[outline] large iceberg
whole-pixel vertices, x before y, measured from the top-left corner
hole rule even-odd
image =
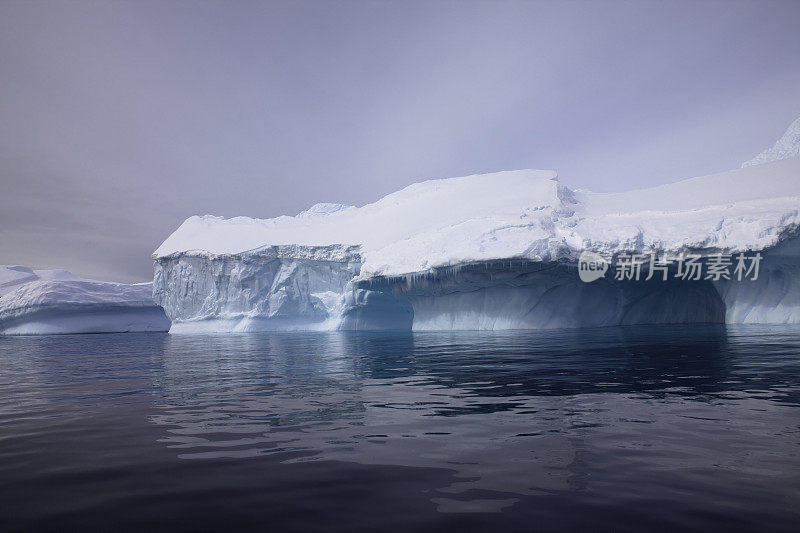
[[[13,335],[81,333],[103,333],[145,331],[168,331],[170,323],[163,310],[152,301],[152,283],[131,284],[111,283],[78,278],[66,270],[35,270],[22,266],[0,266],[0,334]]]
[[[443,330],[454,329],[526,329],[648,323],[735,322],[740,323],[800,323],[800,157],[778,158],[774,161],[652,188],[619,193],[598,193],[571,189],[559,182],[554,171],[524,170],[420,182],[362,207],[322,203],[298,215],[264,219],[195,216],[186,220],[155,252],[154,298],[172,319],[172,332],[278,330],[385,329]],[[611,259],[630,253],[676,256],[682,253],[713,254],[760,253],[760,277],[747,281],[676,279],[671,270],[668,281],[617,279],[610,275],[590,284],[581,281],[577,273],[578,258],[585,249]]]

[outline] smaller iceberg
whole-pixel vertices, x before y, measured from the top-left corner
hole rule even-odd
[[[0,335],[26,335],[49,334],[141,332],[164,332],[169,330],[170,322],[162,308],[156,305],[152,298],[152,283],[127,284],[81,279],[65,270],[35,270],[22,266],[0,266]]]

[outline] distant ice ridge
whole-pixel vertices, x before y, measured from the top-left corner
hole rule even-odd
[[[353,207],[348,205],[333,203],[318,203],[295,216],[298,218],[311,218],[329,215],[336,212]]]
[[[554,171],[522,170],[417,183],[360,208],[312,209],[317,215],[266,219],[197,216],[187,219],[155,252],[154,298],[173,320],[173,332],[317,329],[497,329],[574,327],[622,324],[691,322],[800,323],[800,262],[796,248],[800,223],[800,158],[792,158],[647,189],[618,193],[575,192],[559,182]],[[762,278],[745,286],[706,281],[659,284],[602,280],[589,284],[580,281],[574,267],[579,253],[587,249],[603,254],[764,251]]]
[[[163,310],[152,301],[152,283],[135,284],[131,285],[82,279],[65,270],[33,270],[26,266],[0,266],[0,334],[13,335],[81,333],[100,333],[146,331],[168,331],[170,324]]]
[[[800,156],[800,118],[797,118],[789,127],[781,138],[776,142],[774,146],[762,152],[752,159],[747,161],[742,164],[742,168],[774,161]]]

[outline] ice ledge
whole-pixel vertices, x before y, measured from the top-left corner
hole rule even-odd
[[[193,257],[211,260],[240,260],[246,258],[258,259],[267,261],[275,259],[304,259],[318,261],[343,262],[361,262],[360,249],[360,245],[335,244],[312,246],[290,244],[288,245],[267,245],[245,251],[233,253],[213,253],[202,249],[179,251],[159,256],[155,259],[159,262],[178,259],[182,257]]]

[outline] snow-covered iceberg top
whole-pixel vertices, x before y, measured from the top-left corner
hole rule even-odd
[[[0,334],[28,334],[83,333],[139,331],[168,331],[169,321],[160,307],[156,306],[152,298],[152,283],[127,284],[81,279],[65,270],[35,270],[22,266],[0,266]]]
[[[17,289],[19,285],[33,281],[75,280],[81,279],[64,269],[42,270],[34,270],[26,266],[14,265],[0,265],[0,296]]]
[[[523,170],[428,181],[415,184],[362,207],[314,208],[295,217],[283,216],[271,219],[225,218],[207,215],[190,217],[153,253],[156,259],[180,254],[203,255],[241,254],[269,246],[291,245],[321,247],[337,244],[358,246],[362,263],[360,279],[383,275],[400,275],[424,271],[436,267],[505,258],[525,258],[536,261],[574,260],[582,249],[590,249],[605,253],[675,251],[690,249],[738,251],[763,249],[775,245],[785,234],[800,225],[800,158],[793,158],[650,188],[620,193],[599,193],[574,191],[559,182],[554,171]]]
[[[750,160],[743,163],[742,168],[746,167],[800,156],[800,118],[797,118],[789,127],[781,138],[777,141],[773,147],[765,150]]]

